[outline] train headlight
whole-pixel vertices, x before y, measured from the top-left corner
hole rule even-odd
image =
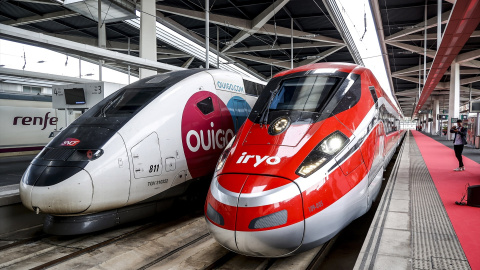
[[[221,170],[223,167],[225,163],[226,159],[228,156],[230,152],[236,137],[237,136],[234,136],[225,148],[217,163],[216,170],[217,171]]]
[[[268,130],[268,133],[271,135],[278,135],[282,133],[289,127],[290,123],[291,122],[289,117],[282,116],[274,120],[272,124],[270,126]]]
[[[344,144],[347,139],[343,133],[339,132],[337,132],[332,134],[324,140],[322,142],[320,145],[320,150],[325,153],[331,155],[338,153],[338,152],[342,147],[343,149]]]
[[[83,150],[77,149],[68,159],[68,161],[92,161],[97,159],[101,156],[103,155],[104,151],[100,149],[91,149]]]
[[[348,138],[340,131],[336,131],[331,134],[320,142],[305,159],[299,167],[296,172],[296,174],[303,177],[307,177],[322,167],[326,163],[331,160],[334,156],[340,152],[347,143]]]

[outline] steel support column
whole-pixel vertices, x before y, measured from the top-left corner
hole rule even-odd
[[[429,107],[427,114],[427,132],[431,134],[433,129],[433,122],[429,122],[429,119],[432,118],[433,118],[432,115],[433,111],[432,107]]]
[[[438,97],[434,97],[433,108],[432,107],[433,119],[433,126],[432,135],[435,135],[439,130],[439,120],[437,119],[439,114],[439,108],[440,102],[439,104],[439,99]]]
[[[104,49],[106,48],[106,28],[104,22],[103,24],[101,5],[101,0],[98,0],[98,47]],[[102,81],[102,70],[104,62],[103,60],[99,60],[99,81]]]
[[[210,41],[209,34],[210,33],[209,26],[210,23],[209,18],[209,0],[205,0],[205,43],[206,55],[205,68],[208,69],[209,69],[209,45]]]
[[[449,139],[453,139],[450,134],[450,129],[452,125],[456,125],[456,123],[451,123],[451,118],[459,118],[460,98],[460,65],[454,60],[451,65],[450,85],[449,102],[449,114],[447,130]]]
[[[140,23],[140,57],[143,58],[154,61],[157,61],[157,52],[156,29],[156,18],[148,13],[155,10],[156,6],[155,1],[147,0],[141,0],[141,5],[142,11],[146,11],[141,14]],[[141,68],[140,67],[139,74],[140,79],[157,74],[158,71]]]
[[[441,42],[441,38],[442,34],[441,32],[442,26],[441,22],[442,4],[442,0],[437,0],[437,50],[439,49]]]

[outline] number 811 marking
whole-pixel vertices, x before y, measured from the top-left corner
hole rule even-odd
[[[150,165],[149,173],[156,172],[158,172],[160,167],[158,163],[157,165]]]

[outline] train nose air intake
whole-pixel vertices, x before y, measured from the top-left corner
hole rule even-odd
[[[239,252],[252,256],[273,257],[284,256],[296,250],[302,243],[304,231],[304,224],[303,205],[300,191],[297,185],[291,181],[283,178],[269,176],[253,175],[249,175],[243,186],[238,198],[238,206],[236,218],[236,244]]]

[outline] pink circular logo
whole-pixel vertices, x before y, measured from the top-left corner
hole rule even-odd
[[[188,168],[193,178],[204,176],[213,173],[218,159],[223,150],[228,143],[234,136],[234,127],[231,115],[226,105],[213,93],[206,91],[202,91],[196,93],[189,98],[183,112],[182,119],[182,141],[183,147],[186,157]]]

